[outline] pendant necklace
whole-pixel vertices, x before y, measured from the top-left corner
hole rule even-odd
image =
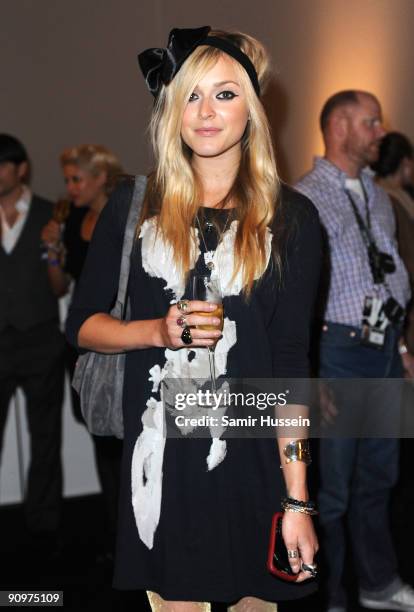
[[[211,271],[216,267],[213,261],[214,255],[216,250],[222,239],[227,227],[229,220],[232,215],[230,211],[227,217],[225,224],[222,230],[219,235],[219,239],[217,243],[216,249],[212,250],[208,250],[207,246],[201,226],[198,214],[196,218],[198,224],[201,237],[205,248],[204,257],[204,261],[207,268]],[[207,224],[210,228],[214,225],[208,222]]]

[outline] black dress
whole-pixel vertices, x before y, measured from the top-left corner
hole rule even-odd
[[[266,571],[266,558],[271,517],[280,507],[280,500],[285,492],[276,442],[270,439],[227,439],[227,455],[208,471],[206,459],[211,449],[211,439],[180,438],[166,440],[162,465],[162,493],[159,521],[154,534],[153,546],[150,550],[139,537],[131,499],[131,465],[137,441],[143,430],[141,418],[153,393],[149,373],[157,363],[162,368],[168,352],[158,347],[128,352],[126,363],[124,391],[124,414],[125,430],[114,585],[118,589],[144,589],[153,591],[170,600],[217,601],[232,602],[248,595],[271,601],[303,597],[316,589],[313,583],[294,585],[280,581]],[[254,290],[248,302],[240,295],[224,297],[225,316],[236,331],[237,340],[230,348],[226,357],[227,375],[240,378],[307,377],[309,332],[320,267],[320,228],[317,211],[308,199],[287,187],[282,187],[277,225],[271,232],[277,237],[282,258],[282,282],[276,278],[277,267],[270,262],[264,278]],[[133,186],[127,181],[118,187],[100,216],[67,323],[68,338],[76,346],[78,329],[88,317],[97,312],[109,312],[116,296],[124,229]],[[137,243],[132,255],[129,291],[133,320],[153,319],[165,316],[172,300],[175,279],[167,290],[165,276],[172,267],[168,254],[158,251],[158,260],[150,258],[144,246],[146,233]],[[228,210],[204,210],[208,220],[223,228]],[[185,349],[168,353],[181,356],[190,355],[191,351]],[[187,286],[183,297],[191,297]]]

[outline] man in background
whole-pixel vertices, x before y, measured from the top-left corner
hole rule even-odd
[[[61,419],[64,373],[63,358],[64,340],[59,328],[58,304],[49,284],[48,268],[57,262],[41,248],[40,231],[52,216],[52,203],[33,194],[25,183],[30,167],[25,147],[13,136],[0,133],[0,216],[1,223],[0,248],[0,459],[9,404],[18,387],[22,388],[26,401],[26,412],[30,438],[30,460],[25,497],[25,518],[35,549],[46,554],[56,549],[60,524],[62,488],[61,447]]]
[[[313,169],[295,187],[310,198],[318,209],[326,235],[329,274],[325,274],[326,293],[319,349],[319,377],[329,379],[385,379],[403,377],[399,347],[404,311],[410,295],[407,273],[399,256],[395,236],[395,223],[391,204],[385,192],[376,185],[365,168],[377,159],[381,140],[384,135],[380,105],[372,94],[360,91],[342,91],[329,98],[322,109],[320,121],[325,147],[325,157],[316,159]],[[320,475],[319,506],[322,535],[321,548],[325,553],[327,577],[327,611],[345,612],[347,604],[343,580],[346,551],[346,520],[349,527],[355,564],[351,564],[359,579],[359,601],[365,607],[371,609],[414,610],[414,590],[400,580],[389,525],[389,495],[398,478],[399,397],[389,380],[360,383],[341,381],[343,394],[340,400],[324,397],[325,416],[339,424],[334,437],[320,439]],[[344,436],[348,416],[363,420],[368,415],[383,432],[380,436],[369,427],[362,436],[355,429]]]

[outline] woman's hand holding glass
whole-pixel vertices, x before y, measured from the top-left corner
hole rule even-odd
[[[61,240],[61,225],[55,220],[51,219],[43,228],[41,234],[41,239],[44,244],[49,248],[57,249],[59,247]]]
[[[166,316],[160,320],[161,345],[171,349],[199,347],[207,348],[215,345],[221,336],[222,320],[213,314],[217,309],[218,305],[203,301],[197,300],[186,300],[186,307],[184,311],[180,310],[177,304],[171,306]],[[183,330],[185,326],[189,327],[192,339],[191,344],[185,344],[182,339]],[[205,329],[208,325],[209,329]]]
[[[60,199],[54,204],[53,208],[52,217],[48,223],[43,228],[41,234],[41,238],[42,258],[45,258],[47,251],[57,254],[62,255],[63,251],[62,236],[63,229],[70,212],[70,204],[68,200],[64,199]]]

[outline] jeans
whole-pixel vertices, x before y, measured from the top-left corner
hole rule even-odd
[[[327,597],[330,605],[345,605],[345,592],[342,584],[346,549],[346,533],[348,528],[353,550],[355,570],[359,580],[359,588],[369,592],[382,591],[397,578],[397,561],[390,533],[388,512],[391,489],[396,483],[398,475],[399,441],[397,432],[395,438],[321,438],[320,443],[320,477],[319,502],[321,533],[321,547],[326,557],[327,573]],[[402,367],[398,347],[399,331],[390,327],[387,331],[385,344],[382,350],[361,345],[359,341],[359,329],[348,326],[328,323],[323,328],[320,347],[320,378],[402,378]],[[392,387],[378,380],[378,384],[370,383],[364,387],[364,393],[376,394],[374,404],[380,414],[390,417],[390,425],[396,424],[394,431],[398,432],[400,400],[397,392],[398,384]],[[340,417],[342,411],[358,409],[363,413],[367,398],[358,397],[361,387],[350,381],[348,393],[344,393],[336,406]]]

